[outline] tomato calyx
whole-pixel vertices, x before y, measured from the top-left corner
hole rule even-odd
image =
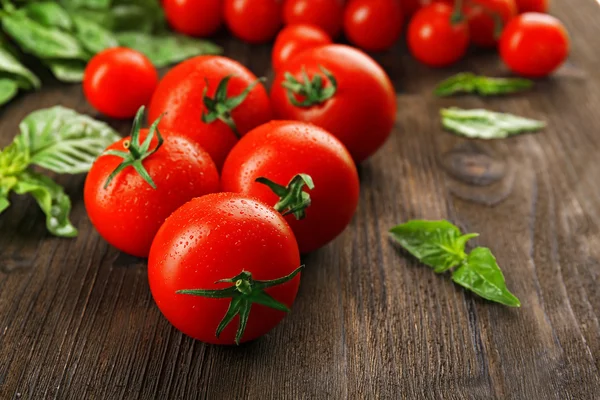
[[[252,305],[255,303],[281,311],[286,312],[290,311],[286,305],[276,300],[265,291],[265,289],[283,284],[293,279],[305,266],[302,265],[288,275],[278,279],[266,281],[253,280],[252,273],[244,271],[232,278],[219,280],[214,283],[233,283],[233,286],[223,289],[212,290],[208,289],[199,289],[179,290],[175,293],[210,298],[231,298],[228,310],[218,326],[216,332],[217,339],[225,327],[231,323],[235,316],[239,314],[239,324],[235,338],[235,342],[238,346],[244,333],[249,317]]]
[[[304,186],[311,190],[314,190],[314,184],[311,176],[307,174],[298,174],[292,178],[286,187],[278,184],[264,177],[257,178],[256,182],[263,184],[269,187],[281,199],[274,205],[274,209],[279,212],[284,216],[291,214],[298,220],[306,218],[306,210],[311,204],[311,199],[309,194],[303,190]]]
[[[217,120],[219,120],[227,124],[237,137],[240,138],[240,135],[231,114],[234,109],[241,105],[257,84],[266,80],[264,77],[258,79],[249,85],[243,92],[236,96],[231,97],[227,97],[227,88],[232,75],[228,75],[221,80],[218,85],[213,98],[207,96],[208,86],[207,80],[203,93],[202,100],[206,110],[203,110],[201,118],[203,122],[209,124]]]
[[[138,111],[132,125],[131,139],[124,141],[123,145],[127,151],[113,150],[105,151],[102,155],[111,155],[119,157],[123,159],[121,163],[109,176],[105,182],[104,189],[106,189],[117,174],[129,166],[133,167],[140,176],[154,189],[156,189],[156,185],[143,165],[143,161],[157,151],[162,145],[164,140],[158,129],[158,125],[162,117],[159,117],[151,126],[143,143],[140,143],[140,131],[145,109],[143,105]],[[152,139],[156,133],[158,142],[154,149],[149,149]]]
[[[302,70],[302,82],[295,78],[291,73],[287,72],[284,73],[285,80],[280,84],[286,89],[288,99],[294,106],[301,107],[310,107],[314,105],[321,104],[334,96],[337,92],[337,81],[334,75],[323,66],[319,66],[324,76],[316,74],[310,79],[304,68]],[[330,82],[330,86],[324,86],[325,78]],[[298,101],[297,96],[302,97],[303,101]]]

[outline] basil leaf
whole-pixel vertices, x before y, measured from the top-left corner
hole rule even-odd
[[[71,34],[55,29],[46,27],[37,22],[18,12],[3,16],[2,21],[3,27],[6,33],[10,35],[19,45],[23,50],[32,54],[40,58],[51,58],[78,59],[87,60],[89,56],[80,45],[78,41]]]
[[[138,32],[125,32],[116,34],[120,45],[134,49],[143,53],[152,61],[155,66],[162,67],[181,61],[194,56],[205,54],[221,54],[222,48],[208,41],[195,39],[186,36],[173,34],[166,34],[158,36],[154,36]]]
[[[483,96],[487,96],[507,94],[518,92],[529,89],[535,85],[533,81],[527,79],[517,78],[494,78],[483,76],[478,76],[472,73],[461,73],[447,79],[438,85],[434,92],[438,97],[443,97],[461,93],[475,93]]]
[[[521,303],[506,287],[505,279],[494,257],[488,248],[478,247],[471,252],[463,265],[462,265],[453,272],[452,277],[454,282],[472,291],[485,299],[503,304],[512,307],[520,307]]]
[[[0,106],[8,102],[18,94],[19,86],[15,79],[4,77],[0,77]]]
[[[30,162],[37,165],[55,172],[74,174],[88,171],[94,161],[104,150],[107,146],[120,139],[119,135],[106,124],[66,108],[58,106],[52,108],[44,109],[29,114],[19,125],[21,133],[15,137],[15,141],[23,151],[28,151],[30,155]]]
[[[27,16],[33,20],[47,27],[55,27],[66,31],[70,31],[73,25],[71,19],[65,9],[55,2],[48,2],[28,3],[24,8]]]
[[[68,8],[80,8],[103,9],[109,9],[111,5],[111,0],[59,0],[63,5]]]
[[[17,194],[31,194],[36,200],[41,209],[46,215],[46,223],[48,231],[55,235],[65,237],[73,237],[77,235],[77,230],[71,223],[69,219],[71,204],[69,197],[64,192],[63,188],[46,176],[30,171],[25,171],[17,177],[18,180],[13,189]]]
[[[52,72],[55,77],[59,80],[63,82],[72,83],[77,83],[82,82],[86,65],[86,61],[76,60],[62,60],[48,60],[45,62]]]
[[[1,194],[0,192],[0,214],[10,206],[10,202],[8,200],[7,195]]]
[[[447,221],[435,221],[413,220],[401,225],[396,226],[390,230],[392,236],[402,247],[419,260],[425,264],[434,268],[435,273],[441,273],[460,264],[467,256],[465,252],[466,241],[479,235],[475,234],[462,235],[459,228]]]
[[[470,138],[491,139],[499,139],[504,138],[522,133],[538,131],[546,126],[545,122],[521,117],[510,114],[494,112],[483,109],[466,110],[457,108],[441,109],[442,124],[444,128],[459,135],[465,136]]]
[[[39,78],[23,65],[6,49],[0,46],[0,71],[21,78],[18,81],[20,88],[27,89],[39,88],[41,85]],[[2,91],[0,91],[0,97],[2,97]]]
[[[73,17],[73,21],[75,25],[75,35],[85,49],[94,54],[95,54],[109,48],[118,46],[118,42],[115,36],[110,31],[95,23],[80,16],[74,15]]]

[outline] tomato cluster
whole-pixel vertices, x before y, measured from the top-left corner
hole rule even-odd
[[[235,35],[253,44],[274,38],[283,23],[288,24],[278,35],[271,55],[275,77],[269,94],[260,78],[238,62],[224,56],[199,56],[178,64],[159,81],[155,68],[143,55],[122,47],[101,52],[91,61],[85,73],[84,90],[92,105],[112,117],[123,118],[135,115],[131,135],[110,146],[94,163],[84,187],[84,200],[90,219],[101,235],[116,248],[135,256],[148,258],[148,275],[152,294],[160,310],[173,325],[190,336],[209,343],[230,344],[256,339],[277,325],[294,302],[300,281],[300,255],[319,249],[339,236],[350,223],[360,201],[357,165],[372,156],[387,140],[396,121],[396,92],[387,74],[369,55],[353,47],[332,42],[342,28],[350,42],[370,51],[383,51],[397,42],[405,16],[411,16],[407,37],[409,50],[417,59],[430,66],[440,67],[452,64],[464,55],[470,43],[496,47],[498,23],[505,27],[497,47],[508,66],[521,75],[538,77],[550,73],[564,61],[568,52],[568,35],[558,20],[545,14],[518,11],[535,8],[532,1],[490,0],[420,2],[391,0],[288,0],[163,1],[166,17],[173,28],[189,35],[204,36],[214,33],[224,22]],[[142,126],[146,104],[151,127],[143,130]],[[546,10],[546,2],[534,9]]]

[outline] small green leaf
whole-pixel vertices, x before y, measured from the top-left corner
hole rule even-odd
[[[5,48],[0,47],[0,71],[23,79],[18,80],[17,82],[22,89],[30,89],[39,88],[41,85],[39,78],[19,62],[15,56]],[[4,93],[0,90],[0,96]]]
[[[480,247],[473,250],[467,258],[465,263],[455,270],[451,276],[454,282],[472,291],[485,299],[503,304],[512,307],[520,307],[521,303],[507,288],[503,274],[490,250],[487,248]]]
[[[447,221],[435,221],[413,220],[401,225],[396,226],[390,230],[392,236],[402,247],[419,260],[425,264],[434,268],[435,273],[441,273],[451,268],[458,266],[467,256],[465,252],[466,241],[479,235],[475,234],[462,235],[459,228]]]
[[[78,83],[82,82],[86,65],[86,61],[76,60],[52,59],[54,60],[46,60],[45,63],[57,79],[63,82],[70,83]]]
[[[474,93],[485,96],[508,94],[523,91],[531,88],[535,84],[531,80],[519,78],[494,78],[483,76],[478,76],[472,73],[461,73],[447,79],[438,85],[434,93],[438,96],[443,97],[463,93]]]
[[[17,183],[13,189],[17,194],[30,194],[35,198],[43,212],[46,214],[46,223],[48,231],[57,236],[66,237],[73,237],[77,235],[77,230],[71,223],[69,219],[71,204],[69,197],[64,192],[63,188],[46,176],[29,171],[26,171],[19,175]]]
[[[540,130],[546,126],[545,122],[521,117],[510,114],[494,112],[483,109],[466,110],[458,108],[441,109],[442,126],[446,129],[457,134],[471,138],[488,139],[499,139],[527,132],[535,132]]]
[[[9,78],[4,78],[0,77],[0,106],[8,102],[18,94],[19,86],[16,80]]]
[[[0,214],[10,206],[10,203],[6,195],[0,194]]]
[[[23,151],[28,151],[32,163],[55,172],[75,174],[88,171],[95,160],[104,150],[107,146],[120,139],[119,135],[106,124],[66,108],[58,106],[36,111],[28,115],[19,125],[21,133],[15,137],[15,141]]]
[[[45,59],[49,58],[78,59],[86,60],[90,57],[80,45],[77,39],[69,33],[61,31],[55,28],[49,28],[29,18],[20,12],[17,12],[3,16],[2,23],[5,32],[13,38],[23,50],[36,56]]]
[[[80,41],[84,48],[93,54],[95,54],[109,48],[118,46],[118,42],[115,36],[108,30],[94,22],[77,15],[73,15],[73,21],[75,25],[75,35],[79,41]]]
[[[71,19],[65,9],[61,5],[54,1],[46,1],[42,2],[28,3],[24,8],[26,15],[33,20],[47,27],[54,28],[59,28],[65,31],[70,31],[73,25]]]
[[[141,52],[147,56],[153,63],[156,67],[162,67],[179,62],[194,56],[206,54],[220,54],[223,50],[218,46],[209,41],[194,39],[186,36],[173,34],[163,34],[155,36],[140,32],[125,32],[117,34],[117,38],[121,46],[128,47]]]

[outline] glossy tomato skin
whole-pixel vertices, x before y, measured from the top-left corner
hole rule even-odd
[[[481,47],[493,47],[497,45],[498,41],[496,37],[496,23],[493,16],[489,15],[491,11],[500,17],[504,26],[513,18],[517,16],[517,8],[514,0],[471,0],[465,7],[465,11],[468,19],[469,31],[471,42]]]
[[[400,4],[397,0],[352,0],[345,9],[344,18],[344,31],[347,38],[355,45],[367,51],[378,52],[387,50],[393,46],[399,38],[402,32],[403,26],[403,16]]]
[[[118,47],[104,50],[93,57],[87,65],[84,73],[83,88],[86,99],[95,109],[107,116],[115,118],[132,118],[141,106],[148,104],[158,83],[158,75],[157,71],[149,59],[141,53],[127,48]]]
[[[519,13],[532,12],[546,13],[548,12],[550,0],[516,0],[517,7]]]
[[[426,65],[433,67],[446,67],[460,60],[466,53],[469,42],[468,25],[463,22],[452,24],[451,19],[453,12],[453,6],[443,3],[434,3],[418,11],[413,17],[408,28],[408,46],[411,53],[416,59]]]
[[[154,300],[165,317],[178,329],[189,336],[207,343],[220,344],[233,344],[238,322],[237,316],[224,330],[218,339],[214,334],[228,307],[231,299],[218,299],[179,294],[175,291],[187,289],[222,289],[232,285],[224,283],[214,284],[218,280],[231,278],[243,271],[251,272],[254,280],[272,280],[288,275],[300,266],[299,252],[293,233],[283,218],[273,209],[264,203],[239,194],[219,193],[197,198],[184,205],[168,218],[157,234],[151,249],[148,265],[149,284]],[[253,340],[267,333],[283,319],[286,313],[253,303],[242,342]],[[294,279],[284,284],[267,289],[266,293],[291,308],[296,296],[300,281],[299,274]]]
[[[280,0],[225,0],[224,15],[226,24],[231,32],[237,37],[251,44],[256,44],[268,42],[274,38],[282,25],[282,5]]]
[[[165,13],[166,18],[169,24],[174,30],[187,35],[199,37],[206,37],[212,35],[220,28],[223,18],[223,0],[164,0],[162,5]]]
[[[105,183],[109,176],[124,159],[111,155],[100,156],[93,165],[86,179],[84,190],[84,201],[89,218],[102,237],[113,246],[126,253],[139,257],[147,257],[155,234],[169,215],[192,198],[219,191],[219,178],[216,168],[209,155],[197,144],[183,137],[168,131],[163,131],[164,142],[158,151],[144,160],[143,164],[158,188],[154,189],[132,167],[128,167],[116,175],[108,187],[104,188]],[[127,151],[124,146],[125,138],[107,148],[113,150]],[[147,134],[147,129],[140,132],[142,142]],[[158,139],[154,138],[149,148],[156,147]]]
[[[274,113],[277,119],[302,121],[312,123],[323,128],[334,135],[343,143],[357,163],[365,160],[384,144],[390,134],[395,122],[396,110],[396,96],[393,85],[384,70],[371,58],[360,50],[344,45],[326,45],[306,51],[289,61],[277,75],[271,90],[271,100]],[[308,107],[295,106],[288,98],[286,89],[281,86],[287,71],[298,80],[302,80],[302,69],[306,71],[311,78],[316,74],[322,75],[321,66],[334,74],[338,87],[337,93],[331,98],[320,104]]]
[[[304,51],[316,47],[332,43],[331,37],[319,27],[313,25],[299,24],[285,26],[278,35],[275,41],[272,53],[272,64],[276,73],[290,59]]]
[[[322,247],[338,236],[350,222],[357,208],[359,197],[359,182],[356,168],[350,155],[344,146],[333,136],[324,130],[313,125],[295,121],[272,121],[253,130],[236,145],[226,160],[221,179],[222,190],[241,193],[257,198],[273,206],[280,200],[266,185],[255,182],[257,178],[264,177],[284,186],[297,174],[303,173],[311,176],[315,186],[313,190],[303,189],[311,196],[311,204],[306,210],[306,218],[298,220],[292,215],[287,215],[286,219],[295,234],[301,253],[307,253]]]
[[[563,24],[556,18],[546,14],[536,13],[525,13],[512,20],[505,28],[500,41],[500,55],[507,66],[514,72],[524,77],[538,78],[546,76],[552,73],[565,61],[569,54],[570,42],[568,34]]]
[[[152,121],[163,114],[160,127],[166,129],[173,129],[197,142],[210,154],[218,169],[220,169],[228,153],[237,141],[236,135],[228,125],[219,120],[207,124],[201,121],[202,112],[206,110],[203,103],[203,92],[208,80],[207,95],[212,98],[220,81],[227,76],[231,76],[227,91],[228,97],[239,95],[258,78],[239,63],[226,57],[216,56],[198,56],[182,63],[170,70],[160,82],[150,103],[148,119]],[[272,113],[268,95],[263,85],[258,84],[253,89],[243,103],[232,111],[232,117],[236,124],[239,132],[242,136],[250,130],[272,119]]]
[[[319,27],[329,34],[332,38],[336,38],[339,34],[342,28],[344,8],[344,0],[284,0],[283,17],[285,24],[311,24]]]

